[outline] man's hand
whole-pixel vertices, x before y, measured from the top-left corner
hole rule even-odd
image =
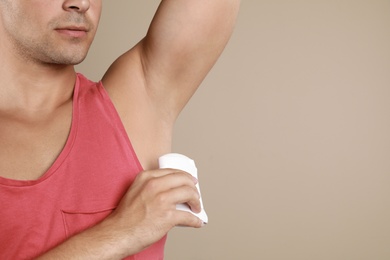
[[[200,202],[200,196],[196,188],[197,180],[189,174],[182,171],[170,169],[158,169],[160,170],[145,171],[139,174],[131,187],[121,201],[118,207],[106,221],[112,223],[114,229],[128,239],[128,243],[132,248],[136,247],[138,252],[162,238],[172,228],[178,225],[198,228],[202,226],[202,221],[198,218],[187,212],[176,210],[176,204],[183,203],[187,203],[195,213],[199,213],[201,209]]]

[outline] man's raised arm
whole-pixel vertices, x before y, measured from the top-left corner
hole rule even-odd
[[[136,83],[142,82],[143,86],[152,97],[155,105],[161,108],[174,119],[185,105],[216,61],[220,55],[231,35],[235,22],[239,6],[239,0],[162,0],[145,38],[134,48],[118,59],[109,70],[103,80],[107,88],[129,86],[134,80],[134,70],[137,71],[136,78],[143,78]]]

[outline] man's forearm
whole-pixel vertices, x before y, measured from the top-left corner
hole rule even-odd
[[[130,235],[114,231],[110,223],[111,219],[108,219],[93,227],[70,238],[60,245],[56,247],[37,258],[38,260],[55,259],[96,259],[103,260],[108,259],[112,260],[117,259],[122,259],[130,255],[134,255],[143,249],[136,245],[137,241],[130,239]]]

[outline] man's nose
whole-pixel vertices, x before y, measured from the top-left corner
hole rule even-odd
[[[90,0],[66,0],[63,5],[63,9],[67,11],[73,11],[77,12],[82,13],[86,12],[89,8],[90,6]]]

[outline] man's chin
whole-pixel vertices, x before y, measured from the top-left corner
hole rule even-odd
[[[55,65],[66,65],[64,66],[73,65],[77,65],[81,63],[85,60],[86,56],[85,54],[84,56],[80,57],[75,57],[75,56],[67,58],[65,57],[54,59],[48,62],[47,63]]]

